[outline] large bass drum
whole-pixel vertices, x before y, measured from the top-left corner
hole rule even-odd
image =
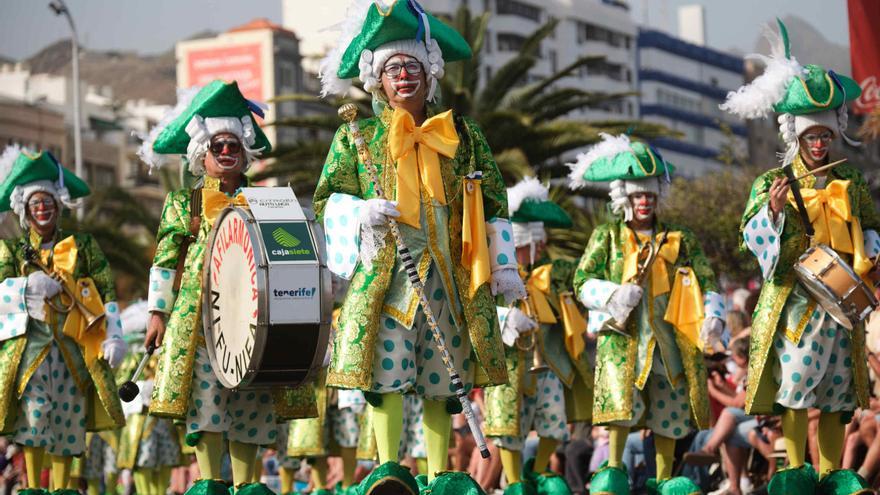
[[[330,272],[322,263],[323,257],[313,231],[316,225],[312,219],[257,221],[248,208],[228,207],[219,214],[208,241],[203,274],[202,316],[207,349],[215,374],[224,387],[233,389],[299,385],[313,378],[323,365],[330,329],[332,306]]]

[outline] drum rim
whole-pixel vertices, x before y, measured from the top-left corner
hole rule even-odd
[[[259,370],[252,365],[261,362],[266,342],[268,322],[268,298],[264,288],[267,282],[266,263],[262,239],[255,227],[255,221],[251,212],[243,208],[232,206],[228,206],[217,215],[214,225],[219,227],[229,214],[238,214],[243,219],[254,249],[254,262],[256,266],[258,293],[258,310],[257,327],[251,359],[239,383],[234,385],[228,382],[215,371],[219,365],[214,348],[213,333],[206,331],[213,318],[213,309],[210,303],[210,294],[209,285],[211,269],[210,258],[218,230],[216,227],[212,229],[206,244],[205,257],[202,273],[202,328],[208,354],[215,376],[226,389],[237,390],[246,387],[253,381]]]

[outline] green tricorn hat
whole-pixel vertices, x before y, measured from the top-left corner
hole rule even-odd
[[[22,186],[39,181],[51,181],[59,187],[66,188],[71,199],[81,198],[90,195],[90,190],[87,184],[72,172],[62,166],[51,153],[43,151],[33,155],[23,150],[14,161],[9,173],[0,186],[0,211],[12,211],[11,198],[12,194],[17,186]],[[59,173],[63,174],[60,178]]]
[[[510,221],[516,223],[542,222],[546,227],[557,228],[568,228],[572,226],[572,220],[568,213],[557,204],[549,199],[549,189],[533,177],[526,177],[508,190],[508,204],[510,212]]]
[[[664,160],[660,154],[650,146],[640,142],[631,142],[627,135],[613,136],[602,133],[603,141],[586,152],[579,155],[576,162],[568,165],[572,171],[569,175],[571,188],[583,187],[588,182],[605,182],[617,180],[636,180],[660,177],[670,178],[675,169],[674,165]]]
[[[782,100],[776,103],[773,108],[775,112],[801,115],[835,109],[860,97],[862,91],[858,83],[851,78],[812,64],[804,67],[806,74],[791,81]]]
[[[185,109],[164,127],[152,145],[152,151],[161,154],[186,154],[188,146],[192,138],[188,129],[193,118],[197,116],[204,120],[209,119],[236,119],[243,128],[242,142],[251,148],[258,149],[262,148],[263,153],[271,151],[271,144],[263,132],[251,116],[252,112],[262,117],[262,110],[243,96],[236,81],[228,83],[220,80],[214,80],[197,92]],[[246,122],[250,123],[251,130],[247,128]],[[254,142],[248,142],[250,134]]]
[[[470,46],[458,32],[421,8],[415,0],[396,0],[391,6],[384,9],[374,1],[369,8],[361,30],[348,45],[343,54],[337,73],[339,79],[349,79],[357,77],[360,72],[359,66],[361,54],[365,50],[373,50],[393,41],[417,39],[422,42],[426,33],[438,43],[446,62],[468,59],[472,56]],[[424,26],[423,15],[427,18],[429,31]]]

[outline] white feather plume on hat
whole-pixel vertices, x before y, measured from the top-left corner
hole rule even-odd
[[[135,135],[142,140],[141,145],[137,152],[137,154],[143,162],[150,166],[150,169],[159,168],[167,164],[169,160],[168,156],[154,152],[153,145],[155,141],[166,127],[184,112],[189,106],[195,96],[201,90],[201,86],[194,86],[190,88],[177,88],[177,102],[175,106],[164,115],[157,125],[152,128],[146,136],[142,134]]]
[[[544,185],[535,177],[526,177],[512,187],[507,189],[508,201],[508,211],[511,216],[517,211],[525,200],[530,199],[541,201],[547,201],[549,198],[549,189]]]
[[[771,113],[775,104],[782,100],[790,83],[804,73],[804,69],[790,53],[788,36],[783,24],[779,22],[780,32],[775,31],[769,26],[764,27],[764,34],[770,44],[771,54],[767,56],[760,54],[750,54],[745,58],[761,60],[765,65],[764,72],[750,83],[728,93],[726,101],[720,105],[721,109],[743,118],[752,119],[765,117]]]
[[[346,12],[346,19],[335,25],[328,27],[323,31],[339,31],[339,35],[337,45],[333,47],[321,61],[319,65],[319,77],[321,81],[321,97],[323,98],[329,95],[341,95],[347,92],[351,85],[351,80],[340,80],[337,73],[342,61],[343,55],[354,38],[361,32],[368,10],[374,4],[378,4],[381,10],[387,8],[383,0],[353,0]]]
[[[631,150],[629,137],[625,134],[617,135],[613,135],[605,133],[600,133],[602,141],[592,147],[585,153],[580,153],[577,157],[575,162],[566,164],[571,170],[569,177],[570,181],[568,186],[572,189],[580,189],[588,184],[583,178],[585,173],[594,162],[602,158],[611,157],[623,152],[627,152]]]

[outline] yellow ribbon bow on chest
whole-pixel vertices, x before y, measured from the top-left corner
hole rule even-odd
[[[822,189],[802,188],[801,193],[808,216],[815,232],[813,239],[813,244],[824,244],[839,252],[853,255],[853,268],[858,275],[863,276],[871,269],[872,263],[865,253],[863,234],[859,221],[852,213],[848,188],[850,184],[850,180],[832,180]],[[792,193],[789,191],[789,201],[796,209],[797,206]]]
[[[534,269],[529,275],[526,285],[528,295],[529,313],[537,318],[538,322],[544,324],[555,324],[557,321],[547,297],[550,293],[551,287],[551,274],[552,264],[546,264]]]
[[[440,167],[440,155],[450,158],[454,157],[459,143],[459,139],[455,129],[451,110],[427,119],[421,126],[416,126],[412,115],[399,108],[394,110],[391,122],[388,142],[391,159],[397,164],[396,185],[398,208],[401,214],[398,221],[417,228],[420,223],[420,183],[430,198],[443,205],[447,203]]]
[[[202,194],[202,210],[204,217],[207,221],[209,227],[213,227],[214,222],[218,214],[224,209],[229,206],[247,206],[248,204],[243,194],[240,193],[234,197],[230,197],[223,192],[218,190],[208,189],[203,189]]]
[[[681,239],[681,232],[667,232],[665,241],[660,247],[655,260],[650,267],[650,285],[652,289],[651,297],[656,297],[670,291],[669,277],[666,263],[674,264],[678,257]],[[622,233],[624,242],[623,249],[624,261],[622,279],[623,284],[630,282],[638,275],[639,255],[642,243],[651,242],[650,237],[639,234],[637,243],[636,234],[631,228],[624,228]],[[655,248],[663,240],[664,232],[657,233],[654,240]]]

